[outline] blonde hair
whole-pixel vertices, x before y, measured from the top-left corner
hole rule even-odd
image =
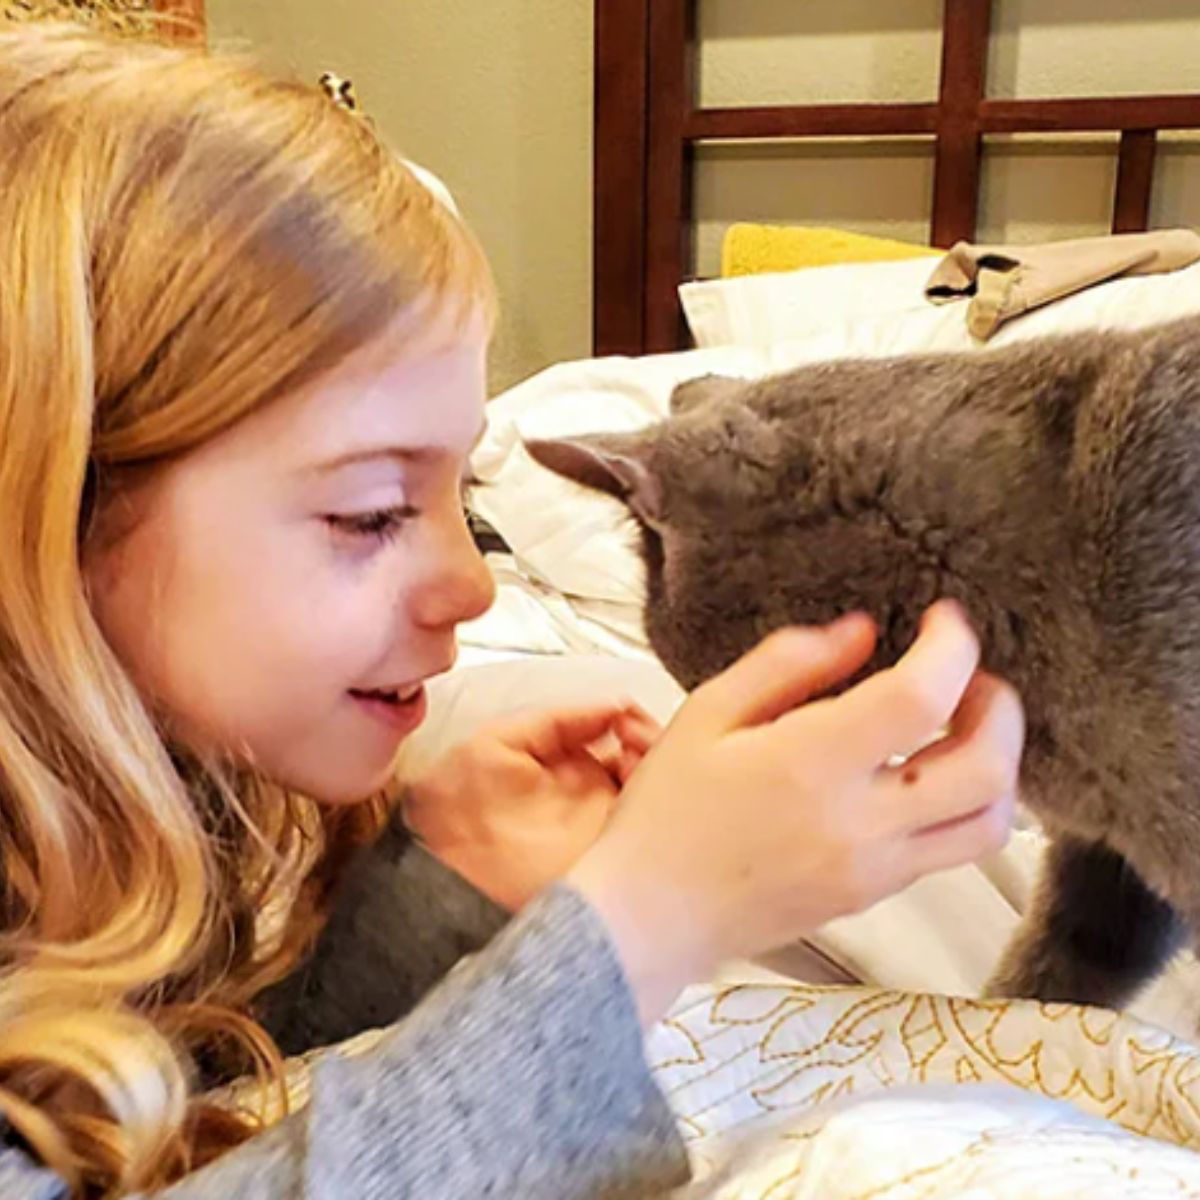
[[[341,856],[377,828],[381,805],[372,802],[332,817],[259,778],[227,779],[173,753],[91,617],[78,556],[92,512],[114,477],[176,457],[329,367],[409,309],[491,313],[492,284],[477,243],[356,116],[333,105],[318,88],[267,77],[240,61],[176,47],[115,42],[62,25],[0,33],[0,612],[0,1112],[36,1154],[82,1195],[158,1187],[247,1135],[254,1122],[209,1108],[194,1097],[194,1054],[236,1041],[248,1046],[263,1075],[278,1077],[278,1055],[246,1008],[255,992],[291,966],[314,929]],[[255,938],[255,914],[284,887],[310,839],[318,839],[279,938]]]

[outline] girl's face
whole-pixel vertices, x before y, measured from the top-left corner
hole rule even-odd
[[[303,390],[262,409],[110,503],[84,553],[84,567],[98,621],[109,641],[174,737],[199,750],[231,753],[277,782],[329,803],[358,801],[385,785],[399,744],[425,714],[422,681],[447,669],[455,658],[455,626],[486,611],[494,594],[489,575],[470,539],[460,507],[463,467],[483,424],[486,337],[480,325],[453,333],[432,330],[396,349],[398,339],[385,335]]]

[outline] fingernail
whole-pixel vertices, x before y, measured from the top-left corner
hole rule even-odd
[[[938,600],[923,613],[919,627],[923,633],[926,629],[932,619],[951,618],[966,619],[965,610],[959,601],[952,598],[944,598]]]
[[[874,624],[869,615],[861,611],[855,611],[841,616],[827,626],[827,630],[839,634],[847,632],[863,622]]]

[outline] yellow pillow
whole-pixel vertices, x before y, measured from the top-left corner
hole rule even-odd
[[[930,247],[859,234],[832,228],[766,225],[739,223],[729,227],[723,238],[721,275],[725,278],[762,273],[787,271],[852,262],[889,261],[926,256],[936,256],[943,253]]]

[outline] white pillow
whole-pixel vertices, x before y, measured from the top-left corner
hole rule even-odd
[[[471,507],[505,539],[526,571],[566,596],[627,605],[640,605],[644,594],[643,572],[633,543],[634,529],[623,504],[570,483],[535,463],[524,450],[524,439],[605,431],[631,431],[653,424],[667,413],[670,395],[679,382],[708,373],[754,376],[765,370],[761,354],[736,347],[713,351],[692,351],[633,359],[617,357],[570,362],[553,366],[492,400],[488,406],[488,430],[471,459],[474,472],[485,484],[472,495]]]
[[[914,259],[888,263],[863,263],[681,284],[680,295],[693,337],[701,347],[744,346],[779,356],[789,363],[788,345],[797,343],[813,354],[819,345],[823,357],[870,357],[935,350],[954,351],[980,348],[965,329],[966,301],[936,306],[925,300],[923,288],[934,267],[931,259]],[[1137,328],[1200,311],[1200,263],[1174,273],[1120,279],[1084,290],[1006,323],[985,345],[991,347],[1035,337],[1087,328]]]
[[[860,316],[902,312],[927,305],[922,290],[936,259],[912,259],[893,262],[848,264],[802,270],[688,282],[679,286],[679,296],[692,334],[698,346],[711,347],[725,345],[764,346],[785,338],[798,337]]]

